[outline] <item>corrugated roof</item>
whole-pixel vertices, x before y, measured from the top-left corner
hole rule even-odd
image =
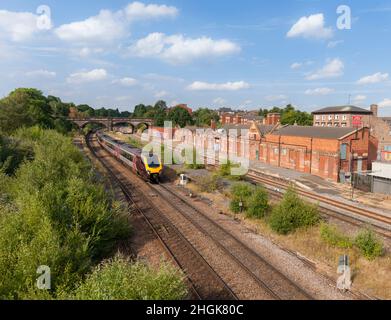
[[[354,106],[350,105],[346,105],[344,106],[340,106],[328,107],[312,112],[314,114],[340,113],[344,113],[363,114],[373,114],[372,111]]]
[[[274,135],[291,136],[308,137],[328,139],[338,139],[356,131],[357,130],[353,128],[329,127],[320,127],[298,126],[287,126],[277,130],[272,133]]]

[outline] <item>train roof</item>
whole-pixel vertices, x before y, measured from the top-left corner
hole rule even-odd
[[[142,154],[142,150],[138,148],[132,146],[122,141],[118,140],[115,139],[110,136],[103,134],[102,137],[110,142],[114,143],[118,145],[119,145],[120,149],[126,152],[136,156],[141,156]]]

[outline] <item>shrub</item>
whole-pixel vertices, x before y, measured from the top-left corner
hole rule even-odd
[[[317,207],[305,202],[299,198],[295,190],[291,187],[286,192],[281,202],[273,209],[269,219],[269,224],[272,229],[273,230],[280,234],[287,234],[296,230],[299,228],[308,227],[315,225],[319,222],[320,219]]]
[[[231,189],[231,197],[230,208],[234,213],[238,213],[242,210],[246,212],[249,206],[249,201],[248,201],[250,197],[254,191],[254,187],[248,184],[244,183],[238,183],[234,185],[233,185]],[[241,201],[243,205],[241,209],[240,204],[240,203]]]
[[[115,241],[129,234],[128,224],[117,205],[92,178],[90,167],[78,149],[72,145],[71,140],[54,131],[33,128],[18,131],[17,137],[33,148],[34,160],[22,164],[13,178],[6,179],[7,190],[0,189],[1,197],[7,201],[6,205],[0,205],[0,272],[1,276],[0,287],[0,298],[9,299],[17,299],[40,296],[34,292],[37,266],[46,265],[51,268],[52,289],[48,294],[55,298],[58,288],[72,288],[94,264],[105,254],[112,250]]]
[[[369,260],[372,260],[383,255],[384,251],[383,245],[382,243],[377,237],[373,231],[369,229],[367,229],[362,231],[356,236],[355,240],[355,244],[363,255],[363,256]]]
[[[262,187],[257,187],[248,200],[248,207],[246,212],[248,217],[259,218],[263,218],[266,214],[269,207],[268,200],[268,194],[266,190]]]
[[[331,245],[336,247],[345,249],[350,248],[352,248],[353,244],[352,240],[347,236],[343,235],[342,233],[338,231],[336,227],[330,225],[325,223],[323,223],[320,228],[320,235],[322,240]]]
[[[239,167],[240,166],[233,163],[230,161],[229,161],[225,164],[220,165],[219,169],[218,174],[219,175],[222,177],[228,178],[234,181],[237,181],[242,180],[243,177],[241,176],[236,176],[231,174],[231,172],[232,168],[237,167]]]
[[[202,192],[211,193],[219,189],[220,185],[220,180],[218,176],[214,175],[209,175],[199,179],[198,184]]]
[[[63,294],[63,298],[82,300],[178,300],[184,298],[187,292],[183,274],[177,271],[172,267],[163,263],[159,270],[155,271],[140,263],[131,263],[124,258],[117,257],[112,260],[104,263],[97,267],[73,293],[69,294]]]

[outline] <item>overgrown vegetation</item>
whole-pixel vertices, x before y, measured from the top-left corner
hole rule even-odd
[[[354,243],[360,251],[363,256],[369,260],[372,260],[383,255],[384,251],[384,249],[383,245],[381,241],[375,234],[372,230],[368,229],[361,231],[356,237],[354,241]]]
[[[345,235],[341,232],[334,226],[332,226],[326,223],[322,223],[320,227],[320,233],[321,239],[330,245],[340,248],[345,249],[354,247],[353,246],[353,242],[349,237]]]
[[[279,234],[288,234],[298,229],[316,225],[320,220],[320,218],[317,207],[304,201],[305,200],[300,199],[293,187],[290,187],[285,194],[281,202],[273,208],[272,212],[268,220],[270,227]]]
[[[216,191],[220,188],[221,184],[220,178],[216,175],[212,174],[204,177],[201,177],[198,182],[199,187],[201,192],[211,193]]]
[[[137,287],[136,292],[128,292],[128,297],[139,297],[141,292],[145,292],[145,297],[159,298],[161,292],[165,298],[173,292],[169,289],[175,286],[181,294],[178,283],[182,281],[178,275],[170,274],[166,271],[157,273],[150,272],[148,268],[143,269],[139,266],[132,267],[133,273],[126,272],[125,267],[117,268],[115,273],[108,271],[100,276],[97,268],[85,282],[85,276],[106,257],[111,255],[118,240],[129,236],[130,228],[122,206],[106,193],[101,183],[97,181],[93,172],[81,153],[72,143],[70,139],[53,130],[47,130],[37,127],[26,129],[20,129],[11,138],[17,146],[22,145],[32,152],[25,162],[15,161],[14,176],[0,174],[0,299],[53,299],[67,297],[77,297],[91,287],[94,279],[116,283],[117,279],[122,277],[126,283],[144,283],[144,287]],[[49,266],[51,274],[51,289],[47,291],[36,288],[37,270],[38,266]],[[160,280],[162,287],[159,292],[153,289]],[[121,263],[115,260],[113,269]],[[135,288],[129,284],[128,288]],[[142,278],[129,278],[133,276]]]
[[[269,200],[267,191],[262,187],[256,187],[254,191],[251,195],[248,201],[248,207],[246,213],[248,217],[256,218],[261,219],[259,218],[263,218],[267,215],[269,207]]]
[[[225,178],[235,181],[239,181],[243,179],[243,176],[237,175],[232,175],[232,169],[234,168],[238,168],[240,164],[236,164],[230,161],[226,161],[228,162],[224,164],[222,164],[219,166],[218,175]]]
[[[254,187],[246,183],[237,183],[232,186],[231,191],[231,197],[230,208],[232,212],[237,213],[242,212],[246,212],[249,207],[249,199],[254,191]]]
[[[187,293],[186,287],[184,284],[184,275],[176,270],[171,266],[167,264],[162,264],[159,270],[153,270],[146,265],[141,263],[132,263],[125,258],[117,256],[112,260],[103,263],[94,269],[93,271],[80,286],[70,295],[64,297],[68,299],[83,300],[176,300],[183,299]]]

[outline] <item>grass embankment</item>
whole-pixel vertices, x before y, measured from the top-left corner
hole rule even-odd
[[[121,205],[113,199],[112,195],[106,193],[101,183],[97,181],[90,165],[84,158],[80,151],[72,144],[71,139],[51,130],[43,130],[35,127],[28,129],[21,129],[15,133],[7,147],[14,148],[13,152],[4,149],[0,143],[0,231],[0,299],[181,299],[186,291],[181,275],[166,267],[159,271],[155,271],[142,264],[130,262],[123,257],[119,257],[103,262],[106,258],[113,256],[117,241],[129,237],[130,227]],[[37,270],[41,265],[50,267],[51,285],[50,290],[42,290],[37,288]],[[156,287],[159,282],[159,291]]]

